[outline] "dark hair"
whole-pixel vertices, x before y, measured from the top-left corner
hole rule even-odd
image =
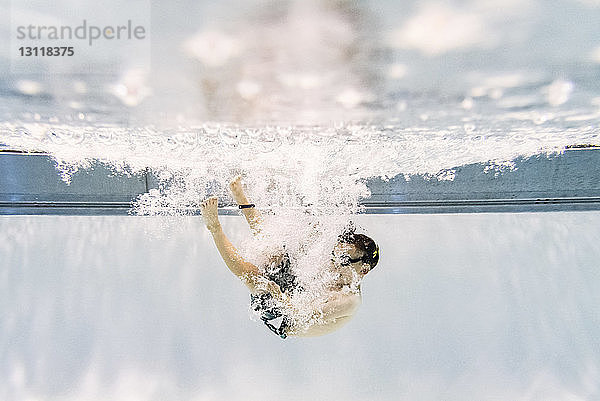
[[[379,248],[373,239],[363,234],[355,234],[356,228],[353,222],[351,222],[344,228],[344,232],[339,237],[339,242],[353,245],[358,249],[363,252],[362,263],[367,263],[370,267],[369,271],[375,267],[379,260]]]

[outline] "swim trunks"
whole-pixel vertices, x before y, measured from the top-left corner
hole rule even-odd
[[[251,306],[253,310],[259,314],[261,319],[269,329],[283,339],[287,338],[287,331],[290,326],[290,319],[276,304],[271,293],[262,293],[258,294],[251,294]],[[273,267],[269,266],[266,270],[265,274],[268,279],[276,283],[280,288],[282,292],[290,294],[299,288],[297,278],[293,273],[291,269],[290,256],[286,253],[284,253],[281,261],[277,266]],[[280,327],[275,327],[276,321],[281,318]]]

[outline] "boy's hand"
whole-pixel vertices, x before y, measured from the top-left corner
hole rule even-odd
[[[234,196],[243,196],[244,193],[241,181],[241,175],[238,175],[230,182],[229,187]]]
[[[202,216],[209,231],[213,233],[220,228],[220,223],[218,219],[218,198],[213,196],[209,198],[202,202],[201,206],[201,210]]]

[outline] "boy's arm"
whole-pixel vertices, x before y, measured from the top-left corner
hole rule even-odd
[[[248,285],[251,281],[253,284],[259,274],[258,268],[254,265],[244,260],[237,250],[224,233],[220,225],[219,226],[210,230],[215,244],[223,260],[231,272],[233,273],[241,279]]]
[[[258,268],[253,264],[244,260],[237,250],[224,233],[220,225],[215,229],[210,231],[216,246],[223,259],[230,271],[240,278],[252,292],[257,292],[258,289],[270,292],[277,301],[284,303],[289,303],[288,296],[283,293],[280,288],[275,282],[265,279],[260,273]]]
[[[215,244],[223,260],[231,272],[237,276],[254,292],[260,275],[259,270],[255,265],[245,260],[224,233],[218,218],[217,201],[217,197],[211,197],[203,202],[201,206],[202,214],[207,228],[211,234]]]
[[[254,207],[250,208],[245,208],[241,209],[251,229],[254,234],[260,232],[260,226],[263,220],[261,213]],[[250,203],[243,189],[241,181],[241,176],[238,175],[233,179],[229,185],[234,199],[238,205],[246,205]]]

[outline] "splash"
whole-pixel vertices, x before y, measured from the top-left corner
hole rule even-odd
[[[501,43],[499,20],[523,10],[522,2],[511,1],[498,18],[497,7],[478,5],[459,7],[425,5],[399,27],[397,17],[386,26],[369,7],[347,2],[290,1],[231,17],[232,24],[219,23],[204,25],[196,32],[183,32],[180,46],[164,45],[178,50],[157,59],[150,72],[129,67],[118,77],[65,77],[65,81],[47,77],[46,81],[20,81],[0,98],[0,143],[11,149],[45,152],[55,159],[58,173],[68,183],[75,172],[103,163],[117,174],[150,173],[153,189],[135,199],[131,214],[150,216],[183,216],[197,214],[202,200],[211,195],[219,196],[221,208],[234,204],[227,191],[230,180],[241,173],[249,197],[266,216],[263,235],[246,239],[239,246],[245,256],[260,267],[266,265],[268,256],[282,252],[282,244],[293,255],[297,274],[307,291],[294,300],[297,314],[307,320],[336,276],[322,267],[329,262],[333,246],[343,226],[362,210],[361,202],[370,198],[369,179],[419,175],[431,180],[453,180],[456,167],[480,162],[482,173],[501,174],[517,157],[560,152],[568,145],[598,144],[597,124],[598,108],[580,82],[539,74],[530,68],[504,71],[495,65],[496,57],[479,57],[495,61],[479,70],[465,71],[465,63],[445,63],[438,77],[424,60],[465,51],[488,51]],[[385,32],[396,32],[393,43],[384,43]],[[421,58],[400,50],[417,50]],[[420,22],[435,22],[423,30]]]
[[[598,135],[592,126],[569,129],[561,129],[533,124],[534,128],[524,126],[522,113],[512,117],[521,123],[506,133],[499,129],[481,128],[474,124],[449,126],[441,129],[395,125],[347,124],[324,126],[247,126],[228,124],[209,124],[161,130],[151,127],[127,128],[116,126],[78,126],[32,122],[0,123],[0,142],[13,149],[49,153],[56,161],[58,171],[67,183],[78,169],[90,168],[93,160],[103,163],[122,175],[151,171],[157,182],[156,188],[137,198],[132,212],[139,215],[186,215],[196,213],[202,200],[211,194],[222,198],[221,206],[233,204],[227,190],[229,181],[238,174],[243,174],[250,196],[258,206],[272,214],[282,216],[294,209],[316,216],[335,215],[350,215],[361,211],[361,201],[370,197],[367,181],[375,177],[386,179],[402,174],[406,177],[421,175],[449,180],[453,178],[453,167],[482,162],[482,171],[497,171],[507,166],[515,157],[557,152],[574,143],[597,143]]]
[[[593,127],[559,130],[551,126],[526,129],[521,118],[518,126],[509,131],[478,128],[474,123],[467,129],[460,124],[439,129],[414,126],[409,128],[391,124],[350,123],[326,126],[246,126],[230,124],[206,124],[162,130],[152,127],[125,128],[118,126],[81,126],[32,122],[0,123],[0,142],[13,149],[49,153],[56,161],[58,172],[67,183],[77,170],[90,168],[93,162],[104,163],[120,175],[150,171],[157,183],[155,188],[137,198],[131,212],[138,215],[162,215],[171,216],[196,214],[202,200],[211,195],[218,195],[222,207],[234,204],[228,193],[228,182],[241,173],[249,198],[267,215],[262,236],[248,238],[239,244],[242,255],[258,266],[265,266],[267,256],[282,252],[282,244],[294,259],[294,269],[305,291],[293,298],[292,308],[298,321],[305,325],[319,324],[321,318],[313,312],[320,309],[328,291],[337,278],[327,267],[336,241],[344,225],[362,210],[361,201],[369,198],[368,180],[374,177],[388,179],[401,174],[409,178],[413,175],[424,175],[432,179],[452,180],[454,167],[472,163],[482,163],[482,170],[499,174],[511,165],[510,161],[518,156],[557,152],[574,143],[596,143],[597,134]]]

